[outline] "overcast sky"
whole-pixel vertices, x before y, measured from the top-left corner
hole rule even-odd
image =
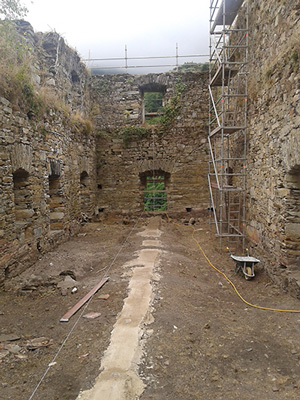
[[[70,46],[76,49],[83,58],[99,58],[124,57],[124,49],[127,44],[128,57],[145,56],[172,56],[176,54],[176,43],[178,43],[178,55],[203,54],[208,54],[208,44],[209,0],[185,0],[180,2],[168,0],[153,0],[149,1],[141,0],[112,0],[108,1],[100,0],[87,0],[83,1],[69,0],[23,0],[29,11],[26,19],[32,24],[35,31],[49,31],[53,30],[62,35]],[[170,64],[175,63],[176,59],[160,59],[148,61],[129,60],[128,65]],[[189,61],[202,62],[208,60],[203,58],[193,59],[180,59],[180,63]],[[106,60],[105,65],[121,65]],[[137,71],[129,70],[128,72],[134,73]],[[152,72],[159,72],[153,68]]]

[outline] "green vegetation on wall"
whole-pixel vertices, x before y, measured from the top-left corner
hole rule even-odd
[[[144,138],[150,136],[152,132],[152,128],[136,126],[127,126],[118,132],[118,137],[120,137],[123,141],[126,148],[130,142],[135,140],[139,140]]]

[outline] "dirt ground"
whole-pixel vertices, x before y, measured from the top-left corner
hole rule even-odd
[[[161,225],[162,254],[153,277],[153,302],[152,307],[153,323],[143,326],[144,355],[138,369],[146,387],[140,400],[204,400],[293,399],[300,398],[300,314],[258,310],[243,303],[226,280],[207,263],[192,236],[192,227],[181,224],[177,225],[163,218]],[[149,221],[145,217],[129,221],[111,217],[99,223],[85,224],[78,235],[41,258],[35,265],[20,276],[10,281],[0,293],[0,398],[18,400],[51,400],[76,399],[80,391],[90,388],[99,372],[101,358],[110,341],[110,335],[128,292],[129,275],[124,272],[123,264],[134,258],[142,243],[141,233]],[[234,273],[234,263],[227,254],[219,254],[217,241],[209,231],[205,220],[195,220],[195,236],[211,261],[231,279],[244,298],[253,303],[273,308],[300,310],[300,302],[277,289],[264,273],[262,264],[256,267],[256,277],[249,281]],[[105,276],[109,276],[109,280],[88,303],[67,322],[60,322],[60,318]],[[97,318],[84,318],[90,312],[101,313]],[[106,300],[98,297],[105,294],[110,295]]]

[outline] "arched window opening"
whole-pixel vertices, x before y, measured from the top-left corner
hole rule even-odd
[[[20,168],[13,173],[13,191],[14,195],[15,217],[15,221],[16,229],[18,236],[25,234],[28,227],[32,224],[32,219],[34,212],[32,202],[32,197],[29,177],[29,173],[24,169]]]
[[[152,211],[156,212],[161,211],[167,211],[167,184],[170,176],[171,175],[161,170],[156,170],[154,171],[147,171],[141,174],[140,175],[141,182],[143,187],[143,193],[144,211]]]
[[[80,183],[81,187],[87,188],[86,187],[88,186],[89,182],[89,176],[87,172],[85,171],[83,171],[80,175]]]
[[[54,231],[63,230],[64,210],[64,200],[62,194],[60,176],[55,174],[49,175],[49,200],[50,222],[50,230]]]
[[[287,207],[286,212],[285,235],[285,249],[287,261],[288,266],[298,266],[299,268],[300,262],[300,165],[296,165],[290,172],[287,176],[287,186],[289,189],[289,194],[286,200]]]

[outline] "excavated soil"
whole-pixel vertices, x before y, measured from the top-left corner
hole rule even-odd
[[[164,217],[160,225],[161,252],[152,277],[153,297],[150,314],[142,325],[141,337],[144,352],[137,370],[146,387],[139,400],[204,400],[293,399],[300,398],[300,314],[255,309],[242,301],[225,278],[213,269],[204,258],[192,235],[195,228],[195,237],[213,264],[228,276],[245,299],[252,303],[272,308],[300,310],[300,302],[277,289],[263,271],[263,265],[257,266],[255,279],[248,281],[234,273],[234,264],[228,255],[218,253],[218,243],[208,230],[205,219],[197,219],[194,226],[175,224]],[[32,267],[19,277],[11,280],[0,294],[0,398],[18,400],[51,400],[76,399],[80,392],[91,388],[99,374],[102,356],[110,343],[110,336],[128,294],[128,287],[131,275],[123,266],[136,258],[145,240],[141,235],[150,220],[143,218],[133,220],[109,217],[99,223],[85,224],[78,235],[44,256]],[[105,276],[109,276],[109,280],[96,294],[87,305],[83,307],[67,322],[60,322],[61,317]],[[155,247],[150,237],[146,245]],[[93,311],[92,318],[84,318]],[[109,295],[104,299],[99,295]]]

